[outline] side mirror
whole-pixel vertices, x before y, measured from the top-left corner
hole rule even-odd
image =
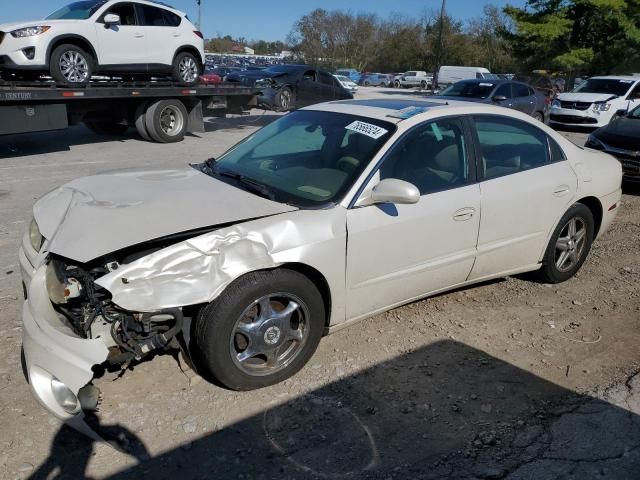
[[[503,95],[497,95],[493,97],[493,101],[498,102],[502,102],[507,100],[507,97]]]
[[[121,20],[119,15],[115,14],[106,14],[104,18],[105,27],[108,28],[115,25],[119,25],[121,24]]]
[[[370,199],[373,204],[387,203],[398,204],[416,204],[420,199],[420,193],[417,187],[410,183],[402,180],[390,178],[383,180],[373,188]]]

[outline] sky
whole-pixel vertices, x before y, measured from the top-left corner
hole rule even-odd
[[[202,0],[203,12],[202,30],[207,38],[218,34],[255,40],[263,39],[268,41],[285,40],[296,20],[316,8],[349,10],[354,13],[363,12],[375,13],[383,18],[395,12],[410,16],[418,16],[425,10],[440,9],[441,0],[319,0],[312,1],[298,0],[276,0],[271,2],[263,0]],[[0,23],[38,19],[43,18],[72,0],[1,0]],[[464,20],[480,15],[485,4],[492,3],[498,6],[509,4],[522,7],[527,0],[447,0],[447,13],[460,20]],[[178,9],[186,12],[195,23],[198,19],[196,0],[164,0]]]

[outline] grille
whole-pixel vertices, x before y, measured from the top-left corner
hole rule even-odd
[[[597,120],[593,118],[583,117],[579,116],[565,115],[558,115],[552,114],[550,117],[552,121],[564,123],[585,124],[596,124]]]
[[[565,101],[561,101],[561,107],[564,109],[571,109],[583,111],[587,110],[591,107],[591,103],[587,102],[579,102]]]
[[[617,153],[616,156],[620,162],[624,173],[635,174],[640,174],[640,158],[634,157],[629,157],[625,155]]]

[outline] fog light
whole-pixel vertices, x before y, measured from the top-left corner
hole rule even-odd
[[[23,48],[23,53],[28,60],[33,60],[35,56],[35,47],[29,47],[24,49]]]
[[[55,378],[51,378],[51,390],[56,401],[67,413],[74,414],[78,409],[78,400],[75,394],[64,384]]]

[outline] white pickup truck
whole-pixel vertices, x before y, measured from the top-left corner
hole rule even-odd
[[[394,78],[394,88],[407,88],[418,87],[422,89],[431,88],[433,81],[433,76],[428,74],[424,71],[409,71],[399,75]]]

